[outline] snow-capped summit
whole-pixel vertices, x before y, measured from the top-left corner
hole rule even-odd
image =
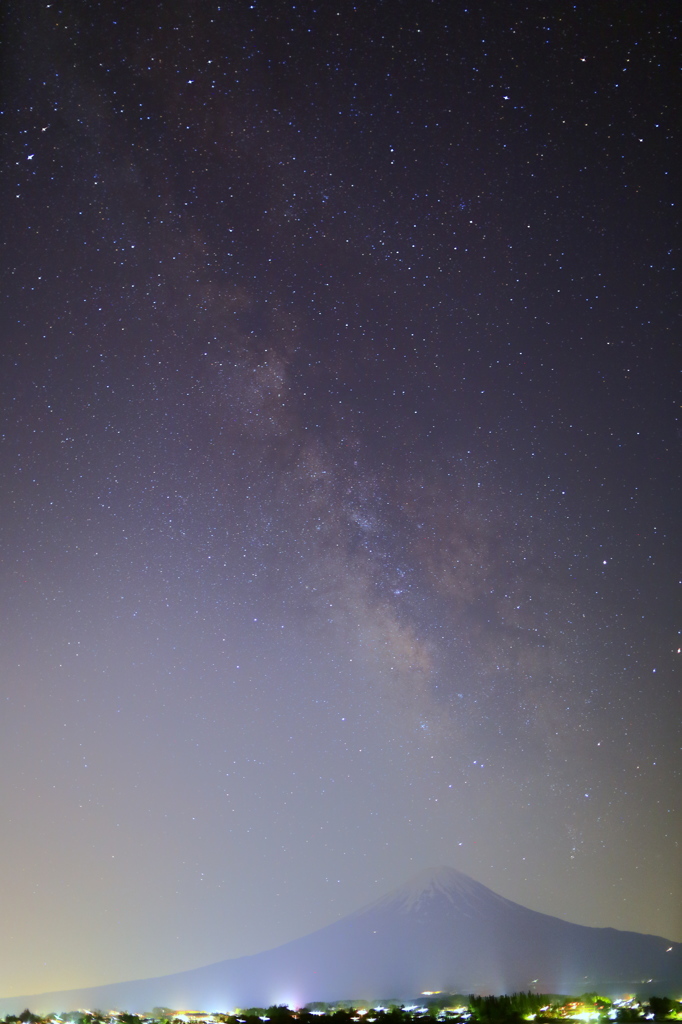
[[[480,906],[492,898],[513,907],[513,904],[465,874],[451,867],[442,865],[437,867],[420,871],[401,886],[377,900],[371,907],[388,909],[390,905],[409,913],[425,910],[432,901],[446,902],[466,916],[476,913]]]

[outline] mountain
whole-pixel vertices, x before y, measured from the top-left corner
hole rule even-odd
[[[34,1012],[90,1007],[147,1010],[157,1005],[213,1011],[285,1002],[298,1006],[314,1000],[411,998],[426,990],[501,994],[531,988],[537,991],[572,994],[596,989],[604,994],[640,991],[677,996],[682,988],[682,944],[649,935],[577,925],[518,905],[452,868],[443,867],[420,874],[379,900],[322,929],[269,951],[163,977],[67,991],[0,999],[0,1013],[18,1012],[28,1005]]]

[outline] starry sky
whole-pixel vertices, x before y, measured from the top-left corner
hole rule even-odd
[[[448,863],[523,905],[577,922],[682,938],[680,847],[680,464],[678,226],[678,25],[668,2],[526,2],[203,0],[151,2],[15,0],[6,13],[3,75],[0,653],[1,995],[154,976],[268,948],[335,920],[429,866]]]

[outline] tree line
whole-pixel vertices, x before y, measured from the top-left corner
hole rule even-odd
[[[538,1024],[572,1018],[589,1011],[605,1021],[615,1021],[619,1024],[635,1024],[639,1021],[682,1019],[682,1003],[665,996],[641,996],[615,1002],[593,991],[573,998],[527,991],[506,995],[462,995],[439,993],[419,1001],[419,1006],[390,1003],[383,1007],[361,1001],[315,1002],[298,1009],[277,1005],[236,1010],[231,1014],[217,1013],[198,1017],[199,1024],[204,1024],[208,1016],[218,1024],[359,1024],[441,1024],[445,1018],[450,1024],[513,1024],[533,1020]],[[19,1015],[6,1015],[3,1024],[181,1024],[182,1011],[156,1006],[150,1013],[105,1013],[97,1010],[37,1015],[26,1009]]]

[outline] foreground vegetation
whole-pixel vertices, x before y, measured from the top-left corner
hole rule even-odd
[[[561,1020],[630,1024],[640,1021],[682,1020],[682,1002],[659,996],[627,996],[613,1001],[596,993],[585,993],[577,998],[525,992],[499,996],[465,996],[448,993],[424,993],[414,1005],[373,1005],[364,1001],[308,1004],[305,1008],[292,1009],[284,1005],[236,1010],[232,1013],[208,1013],[157,1007],[148,1013],[133,1014],[116,1011],[77,1011],[37,1016],[27,1009],[17,1016],[6,1015],[4,1024],[265,1024],[417,1024],[437,1024],[446,1020],[450,1024],[521,1024],[524,1020],[539,1023]]]

